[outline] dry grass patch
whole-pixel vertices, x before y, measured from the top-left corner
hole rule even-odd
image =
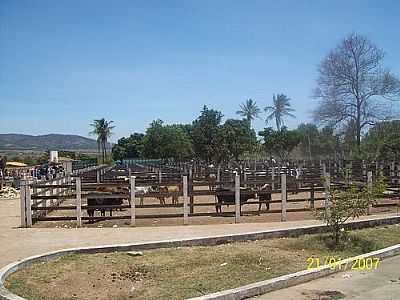
[[[306,259],[311,256],[320,257],[333,255],[352,256],[400,243],[400,226],[393,225],[355,231],[350,233],[342,249],[330,250],[325,243],[326,235],[307,235],[297,238],[286,238],[248,242],[240,242],[216,246],[183,248],[161,249],[145,251],[143,256],[132,257],[124,253],[95,254],[66,256],[49,262],[37,263],[26,269],[13,274],[7,280],[6,287],[15,293],[31,300],[58,299],[62,300],[77,299],[93,300],[114,299],[180,299],[198,296],[255,282],[302,270],[307,267]]]

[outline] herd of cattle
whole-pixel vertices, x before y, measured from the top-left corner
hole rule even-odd
[[[100,211],[102,217],[108,211],[111,217],[113,210],[121,209],[125,200],[130,204],[130,191],[129,187],[109,187],[99,186],[95,191],[90,193],[87,197],[87,212],[91,223],[94,219],[95,211]],[[161,185],[159,186],[135,186],[135,197],[139,199],[139,205],[143,205],[145,196],[149,197],[152,193],[160,201],[160,205],[166,205],[166,200],[171,197],[172,201],[172,204],[179,204],[179,196],[182,195],[182,185]],[[259,211],[261,211],[262,205],[264,203],[268,211],[270,207],[271,193],[270,185],[266,184],[260,188],[255,189],[249,188],[240,188],[240,207],[245,204],[251,199],[257,200],[259,204]],[[222,213],[222,205],[235,205],[235,191],[231,188],[218,187],[213,188],[215,197],[215,207],[217,213]]]

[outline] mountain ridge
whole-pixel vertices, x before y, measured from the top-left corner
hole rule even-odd
[[[89,150],[97,149],[97,144],[96,140],[78,135],[68,134],[55,134],[53,133],[41,135],[33,135],[13,133],[9,133],[5,134],[0,134],[0,149],[7,150],[77,150]],[[108,144],[108,148],[112,145]]]

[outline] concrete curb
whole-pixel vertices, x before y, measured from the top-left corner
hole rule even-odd
[[[198,297],[187,299],[190,300],[237,300],[257,296],[265,293],[300,284],[332,274],[343,271],[342,269],[353,260],[358,259],[365,259],[370,257],[382,259],[396,255],[400,253],[400,244],[398,244],[393,246],[343,260],[336,266],[343,266],[340,268],[338,267],[332,270],[330,266],[323,266],[314,270],[305,270],[271,279],[251,284],[237,288],[214,293]]]
[[[312,234],[326,232],[328,228],[324,225],[311,225],[294,228],[280,229],[234,234],[229,235],[201,237],[189,239],[177,239],[151,242],[96,246],[98,247],[84,247],[59,250],[29,257],[10,264],[0,270],[0,300],[25,300],[9,291],[4,287],[4,282],[9,275],[17,271],[25,268],[36,262],[48,261],[66,255],[84,253],[97,253],[133,251],[163,248],[167,248],[214,245],[223,244],[231,242],[268,239],[269,238],[290,237],[294,237],[306,234]],[[381,225],[387,225],[400,223],[400,216],[394,216],[383,218],[375,218],[359,221],[350,222],[345,224],[346,229],[355,229],[371,227]],[[258,287],[259,282],[238,289],[230,290],[232,294],[244,295],[247,293],[251,294],[257,291],[263,291],[263,288]],[[203,296],[198,299],[242,299],[250,296],[222,296],[225,298],[201,298],[207,296]],[[300,279],[299,283],[314,279],[307,271],[304,275],[297,275]],[[283,284],[273,283],[269,285],[275,285],[278,289],[286,286]],[[246,292],[239,292],[242,288],[246,288]],[[275,279],[276,280],[291,275],[286,275]],[[321,277],[326,275],[321,275],[315,278]],[[264,293],[270,290],[266,289]],[[292,278],[291,281],[296,282]]]

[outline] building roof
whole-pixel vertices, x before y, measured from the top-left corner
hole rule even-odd
[[[8,161],[6,164],[6,166],[15,167],[26,167],[27,165],[23,163],[19,162],[12,161]]]

